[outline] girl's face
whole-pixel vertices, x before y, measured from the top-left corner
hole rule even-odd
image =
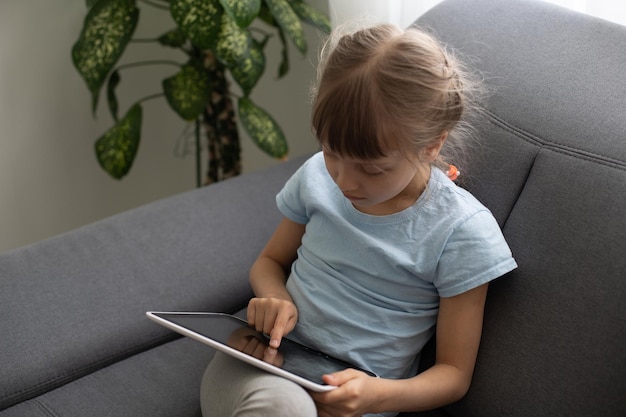
[[[341,156],[323,147],[323,153],[327,170],[345,197],[360,211],[368,214],[379,215],[393,214],[411,206],[418,198],[424,189],[430,174],[430,165],[422,162],[417,157],[411,158],[398,151],[390,152],[387,156],[371,160],[360,160]]]

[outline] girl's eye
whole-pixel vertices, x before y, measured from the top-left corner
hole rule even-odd
[[[385,173],[385,170],[375,167],[365,167],[364,166],[363,171],[366,175],[373,176],[381,175]]]

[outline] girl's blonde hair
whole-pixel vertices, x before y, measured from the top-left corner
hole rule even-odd
[[[474,106],[475,96],[481,87],[450,51],[432,36],[416,28],[402,30],[393,25],[383,24],[344,34],[336,30],[325,43],[319,65],[317,85],[313,89],[312,128],[321,144],[342,155],[360,159],[374,159],[382,157],[392,150],[417,153],[437,143],[443,135],[448,134],[444,147],[434,164],[445,170],[453,160],[464,154],[465,140],[470,131],[467,119]]]

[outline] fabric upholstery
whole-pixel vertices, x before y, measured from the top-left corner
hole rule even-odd
[[[2,279],[0,310],[0,328],[5,336],[2,343],[2,365],[0,369],[0,409],[41,394],[108,365],[171,339],[171,332],[146,320],[145,310],[236,311],[245,305],[251,293],[247,281],[248,269],[272,232],[279,218],[273,197],[300,161],[295,160],[260,176],[250,175],[154,203],[40,243],[0,255],[0,275]]]
[[[12,417],[27,416],[31,417],[70,416],[80,417],[89,416],[150,416],[157,417],[180,416],[201,417],[200,409],[199,388],[203,371],[213,355],[212,349],[188,338],[180,338],[121,361],[78,379],[61,387],[7,409],[0,414],[4,417]]]
[[[417,22],[429,28],[478,66],[491,91],[485,115],[486,126],[480,130],[481,144],[473,164],[466,170],[469,174],[468,188],[495,212],[520,268],[491,286],[487,304],[484,333],[471,391],[461,402],[445,409],[452,415],[474,416],[583,415],[622,415],[626,410],[626,399],[622,389],[626,371],[624,311],[626,248],[624,243],[626,195],[624,184],[626,177],[626,78],[620,75],[626,66],[626,28],[550,5],[528,1],[446,1]]]

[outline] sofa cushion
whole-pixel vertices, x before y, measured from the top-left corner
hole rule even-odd
[[[149,415],[155,417],[200,417],[199,387],[202,375],[213,354],[213,350],[202,344],[187,338],[181,338],[126,359],[42,395],[9,408],[0,413],[1,417],[46,416],[82,417],[87,416],[134,416]]]
[[[484,333],[472,387],[467,397],[450,409],[453,415],[476,416],[498,416],[561,415],[578,416],[601,415],[606,416],[619,415],[626,410],[626,398],[623,394],[623,380],[626,373],[624,346],[626,339],[623,302],[625,291],[626,251],[623,240],[626,223],[621,212],[626,205],[626,171],[551,150],[543,150],[538,157],[524,189],[504,228],[504,233],[521,268],[505,279],[494,282],[490,289],[485,316]],[[585,172],[567,179],[567,187],[562,177],[550,174],[555,172]]]
[[[244,306],[251,294],[247,278],[248,270],[280,219],[274,197],[286,179],[302,161],[295,160],[255,175],[246,175],[209,187],[159,201],[34,245],[0,255],[0,275],[3,281],[0,296],[0,331],[3,335],[0,375],[0,409],[37,396],[132,355],[172,339],[172,333],[146,319],[145,310],[235,311]]]

